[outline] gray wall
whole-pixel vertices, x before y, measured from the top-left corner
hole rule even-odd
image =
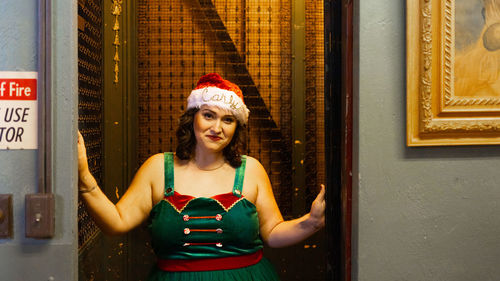
[[[433,148],[407,148],[405,144],[406,100],[405,77],[406,73],[405,56],[405,0],[361,0],[356,2],[356,20],[360,21],[356,28],[356,51],[359,55],[356,65],[355,137],[354,216],[354,280],[394,281],[441,280],[500,280],[500,240],[500,146],[437,147]]]
[[[54,191],[56,198],[56,234],[53,239],[39,240],[24,238],[24,195],[37,192],[37,150],[0,150],[0,193],[13,193],[14,205],[14,234],[12,239],[0,239],[0,280],[19,281],[38,280],[76,280],[77,269],[76,182],[76,145],[75,130],[76,126],[77,68],[76,7],[78,1],[53,0],[53,81],[53,97],[52,101],[54,130],[53,134],[54,162],[53,171]],[[37,71],[38,49],[38,22],[37,1],[29,0],[0,0],[0,71]]]

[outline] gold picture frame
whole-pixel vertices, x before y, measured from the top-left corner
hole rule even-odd
[[[481,145],[500,144],[500,39],[496,32],[500,32],[500,19],[492,19],[496,12],[500,12],[500,0],[407,0],[407,146]],[[489,11],[498,7],[498,11]]]

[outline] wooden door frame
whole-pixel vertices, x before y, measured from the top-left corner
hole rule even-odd
[[[327,260],[327,280],[334,280],[351,281],[351,275],[352,193],[352,153],[353,109],[353,0],[325,0],[324,4],[325,44],[325,146],[327,181],[327,247],[328,251]],[[137,67],[136,56],[137,40],[133,35],[136,31],[135,4],[127,4],[124,10],[128,10],[124,19],[124,30],[123,37],[128,43],[123,53],[125,67],[121,66],[126,92],[120,91],[124,96],[123,110],[127,110],[131,113],[137,113],[135,106],[137,102]],[[133,118],[122,116],[124,122],[121,142],[128,143],[127,147],[135,147],[136,143],[137,127]],[[124,182],[128,182],[135,171],[136,156],[133,149],[129,149],[121,154],[127,164],[121,177]]]
[[[351,261],[352,211],[352,170],[353,94],[353,0],[325,0],[325,128],[325,143],[327,178],[327,229],[328,233],[327,242],[328,251],[327,262],[327,280],[334,280],[351,281]]]
[[[327,184],[327,250],[327,273],[326,280],[335,280],[350,281],[352,272],[351,261],[352,211],[352,180],[353,84],[353,0],[325,0],[324,5],[325,47],[325,145]],[[122,70],[123,76],[126,80],[126,101],[124,110],[128,110],[133,116],[137,116],[137,63],[135,54],[137,50],[137,40],[133,35],[137,32],[136,4],[128,4],[123,8],[128,11],[124,20],[125,33],[123,38],[129,42],[124,54],[129,71]],[[137,134],[137,124],[134,118],[126,118],[125,139],[129,147],[135,147]],[[133,164],[138,162],[134,150],[129,149],[126,153],[127,162],[126,173],[124,181],[129,181],[136,168]]]

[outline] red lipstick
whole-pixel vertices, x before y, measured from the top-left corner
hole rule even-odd
[[[222,139],[221,137],[214,135],[208,135],[207,137],[213,141],[218,141]]]

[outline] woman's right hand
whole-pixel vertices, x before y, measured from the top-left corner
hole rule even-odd
[[[93,187],[97,185],[97,183],[95,179],[90,172],[88,165],[88,160],[87,156],[86,149],[83,137],[78,130],[78,165],[79,183],[79,187],[80,191],[84,190],[88,190]]]
[[[85,172],[89,170],[88,165],[88,160],[84,140],[82,135],[79,130],[78,132],[78,171],[80,176]]]

